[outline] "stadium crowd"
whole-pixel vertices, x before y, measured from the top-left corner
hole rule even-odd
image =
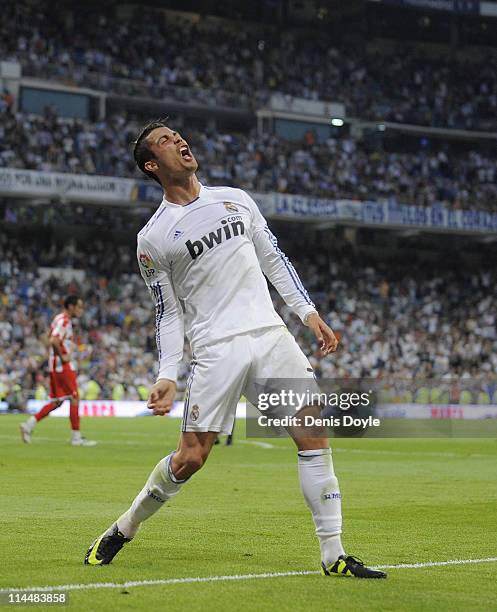
[[[45,0],[34,3],[5,0],[2,4],[3,19],[0,25],[0,59],[21,61],[24,75],[49,78],[129,95],[145,95],[161,98],[171,95],[186,101],[198,99],[216,104],[260,106],[273,91],[306,98],[345,102],[348,115],[366,119],[484,130],[495,129],[497,112],[497,59],[490,49],[487,54],[460,58],[453,54],[437,53],[435,57],[421,56],[415,45],[399,44],[387,51],[356,38],[330,41],[328,36],[318,30],[275,30],[268,25],[255,31],[246,22],[243,27],[201,17],[196,23],[141,6],[130,13],[107,6],[99,6],[98,13],[85,3],[62,6]]]
[[[496,269],[473,271],[448,263],[414,266],[412,261],[379,261],[354,253],[343,245],[328,246],[309,252],[290,228],[289,233],[293,245],[288,251],[319,310],[341,339],[340,350],[334,356],[322,359],[313,336],[274,294],[275,305],[311,361],[318,377],[372,378],[385,380],[393,389],[404,380],[444,380],[451,377],[464,381],[491,381],[493,394],[497,380]],[[31,396],[43,399],[47,387],[46,336],[51,319],[60,310],[63,297],[73,291],[85,298],[86,310],[81,319],[75,323],[79,380],[83,397],[89,399],[128,399],[145,398],[156,369],[153,305],[139,274],[132,245],[122,246],[95,241],[84,247],[71,239],[59,245],[44,246],[35,240],[23,241],[2,235],[0,239],[0,399]],[[180,370],[180,390],[184,389],[190,353],[186,346],[185,359]]]
[[[200,164],[200,178],[207,184],[214,183],[231,184],[249,190],[263,192],[273,191],[325,197],[361,199],[392,198],[402,203],[424,205],[440,202],[453,208],[474,208],[497,211],[497,167],[493,158],[475,150],[461,153],[449,148],[434,150],[420,148],[415,152],[395,152],[347,137],[331,137],[321,142],[309,131],[301,141],[289,141],[275,135],[257,135],[229,134],[186,130],[185,134]],[[140,124],[121,114],[112,115],[105,121],[93,123],[81,120],[59,117],[49,108],[44,116],[16,114],[6,109],[0,112],[0,166],[41,170],[118,176],[143,177],[136,168],[131,155],[131,144],[140,129]]]

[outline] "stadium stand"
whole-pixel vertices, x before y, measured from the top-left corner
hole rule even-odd
[[[228,21],[200,18],[195,21],[168,16],[164,11],[140,8],[123,12],[114,7],[99,7],[97,18],[90,5],[65,6],[44,1],[31,4],[8,0],[3,3],[4,18],[0,27],[0,57],[21,61],[25,76],[42,77],[96,88],[104,91],[162,98],[166,95],[177,95],[179,99],[204,99],[215,94],[217,103],[260,106],[270,93],[276,91],[310,99],[336,100],[346,104],[349,115],[371,119],[457,128],[489,130],[497,126],[497,59],[489,47],[482,53],[449,54],[438,51],[429,56],[415,45],[399,42],[386,48],[356,37],[330,42],[329,38],[315,29],[277,29],[270,26],[252,28],[247,24],[243,30]]]
[[[361,199],[394,198],[399,202],[424,206],[439,202],[456,209],[469,207],[497,211],[497,196],[496,165],[492,157],[478,150],[455,151],[447,143],[438,150],[422,149],[415,151],[389,151],[381,144],[355,140],[347,136],[332,137],[323,142],[317,141],[311,131],[301,141],[290,141],[276,135],[204,132],[186,128],[185,134],[200,165],[200,178],[208,184],[220,183],[260,192],[272,191],[325,197]],[[60,117],[48,108],[44,116],[15,114],[7,110],[0,111],[0,166],[48,171],[140,177],[130,153],[131,144],[140,128],[140,122],[131,120],[123,113],[109,116],[105,121],[95,122]]]
[[[42,87],[91,87],[107,95],[102,107],[88,119],[70,119],[52,106],[35,115],[21,110],[21,99],[4,87],[0,96],[0,168],[139,178],[129,148],[141,125],[165,99],[199,104],[201,118],[179,114],[178,123],[200,163],[199,178],[206,184],[228,184],[263,194],[270,192],[332,199],[385,200],[427,207],[440,202],[448,208],[497,212],[495,142],[487,132],[497,128],[497,60],[491,47],[427,45],[375,38],[371,32],[354,30],[347,40],[335,33],[331,42],[324,29],[267,23],[236,23],[228,19],[110,3],[95,13],[87,3],[16,2],[5,0],[0,28],[0,60],[21,63],[22,79],[34,77]],[[141,398],[153,378],[155,355],[152,306],[137,270],[133,236],[150,215],[151,197],[132,203],[132,211],[105,205],[97,207],[50,196],[38,199],[31,191],[28,196],[11,193],[0,199],[0,217],[4,230],[0,236],[0,398],[10,397],[9,404],[22,406],[26,393],[35,398],[45,385],[46,325],[68,291],[77,290],[84,298],[88,309],[78,325],[82,393],[97,397]],[[333,360],[321,360],[312,339],[274,295],[280,311],[321,377],[458,378],[462,380],[492,380],[497,370],[496,297],[496,273],[491,267],[460,260],[441,249],[436,263],[385,253],[374,256],[358,242],[353,248],[322,229],[333,223],[326,219],[309,243],[301,242],[296,222],[286,224],[277,234],[327,321],[340,335],[342,348]],[[397,136],[357,134],[351,125],[320,139],[311,128],[297,140],[257,125],[256,113],[275,91],[305,99],[344,102],[347,117],[359,121],[410,123],[418,126],[408,138],[400,126]],[[245,109],[251,115],[249,124],[224,123],[226,107]],[[477,253],[495,237],[484,232],[468,247]],[[477,131],[456,142],[453,128]],[[179,387],[184,387],[189,355],[187,350]],[[491,221],[483,217],[479,229],[487,230]],[[112,227],[112,244],[101,232]],[[392,230],[409,234],[404,227]]]
[[[497,339],[495,314],[497,310],[496,273],[490,265],[475,274],[469,266],[441,261],[437,266],[419,260],[417,267],[408,256],[403,260],[376,259],[363,252],[352,252],[345,243],[330,244],[325,237],[315,239],[316,256],[303,247],[296,234],[290,230],[281,241],[308,287],[311,295],[328,322],[341,337],[341,349],[333,360],[322,359],[313,338],[275,294],[274,298],[278,309],[310,359],[319,377],[362,377],[396,379],[440,379],[453,377],[476,380],[493,380],[497,365]],[[150,385],[155,371],[154,315],[153,306],[138,272],[132,241],[112,247],[100,240],[43,240],[27,234],[24,241],[17,232],[16,237],[2,237],[0,245],[0,387],[7,396],[21,380],[21,387],[33,397],[45,381],[43,372],[46,359],[45,335],[48,323],[57,311],[65,293],[76,291],[85,298],[86,312],[77,326],[80,382],[84,395],[90,381],[98,383],[100,397],[110,398],[122,388],[123,398],[132,399],[140,398],[140,387]],[[180,378],[180,388],[184,387],[190,356],[187,348]],[[19,231],[19,222],[4,218],[10,229]]]

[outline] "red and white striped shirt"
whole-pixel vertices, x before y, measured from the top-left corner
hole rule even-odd
[[[60,312],[52,321],[49,334],[49,339],[58,338],[61,342],[61,352],[71,356],[73,349],[73,331],[71,319],[66,312]],[[63,372],[63,362],[54,349],[50,344],[49,351],[49,372]],[[71,370],[76,371],[76,368],[72,360],[67,363]]]

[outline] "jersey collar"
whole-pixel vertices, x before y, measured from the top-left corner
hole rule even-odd
[[[183,208],[192,204],[196,202],[204,195],[205,195],[205,190],[202,184],[200,182],[200,188],[199,195],[191,201],[187,203],[183,204],[179,204],[171,202],[166,199],[165,195],[163,196],[162,205],[164,205],[168,207],[179,208]]]

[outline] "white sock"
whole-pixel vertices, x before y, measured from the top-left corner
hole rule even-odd
[[[344,554],[340,536],[342,530],[341,497],[337,479],[334,472],[330,448],[302,451],[298,451],[298,464],[300,484],[303,495],[312,514],[316,529],[316,534],[320,542],[321,560],[327,567],[336,561],[340,555]]]
[[[37,422],[36,418],[33,416],[32,416],[26,421],[25,425],[28,427],[29,431],[32,431]]]
[[[172,473],[170,466],[170,461],[174,453],[171,453],[157,464],[151,473],[144,487],[136,497],[131,506],[117,521],[118,528],[124,536],[131,539],[135,536],[142,522],[147,519],[160,509],[165,502],[178,493],[182,485],[187,480],[177,480]]]
[[[73,441],[77,441],[81,440],[81,432],[78,430],[72,430],[72,439]]]

